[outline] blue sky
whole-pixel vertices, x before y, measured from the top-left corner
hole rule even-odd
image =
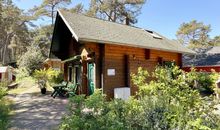
[[[207,25],[210,24],[212,30],[210,34],[211,38],[215,36],[220,35],[220,0],[147,0],[146,4],[144,5],[142,9],[142,13],[138,16],[138,22],[135,26],[141,27],[146,29],[150,29],[155,31],[171,39],[175,39],[176,38],[175,34],[179,27],[183,22],[188,22],[192,20],[196,20],[202,22]],[[33,7],[34,5],[38,5],[43,1],[41,0],[13,0],[19,7],[23,9],[27,9]],[[72,5],[69,6],[73,6],[76,4],[82,2],[86,8],[87,6],[88,8],[88,1],[90,0],[72,0]],[[46,22],[48,21],[43,21]]]

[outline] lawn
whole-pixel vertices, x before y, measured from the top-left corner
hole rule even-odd
[[[5,84],[1,83],[0,86],[0,130],[4,130],[7,129],[7,128],[9,124],[9,116],[11,109],[10,110],[12,102],[6,98],[4,97],[7,93],[7,91],[5,87]]]
[[[31,93],[29,94],[33,93],[32,94],[36,93],[40,93],[40,90],[37,84],[36,83],[35,79],[34,79],[31,77],[26,77],[24,78],[19,81],[17,81],[18,85],[17,88],[13,89],[10,89],[8,92],[8,94],[16,95],[20,94]],[[53,91],[52,86],[51,88],[48,84],[47,91]]]

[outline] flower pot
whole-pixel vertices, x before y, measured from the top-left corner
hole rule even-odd
[[[41,92],[42,94],[46,94],[46,88],[41,88]]]

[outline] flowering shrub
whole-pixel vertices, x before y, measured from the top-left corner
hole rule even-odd
[[[64,118],[60,128],[64,130],[78,130],[82,129],[91,130],[128,130],[138,129],[161,130],[175,130],[202,129],[207,130],[216,129],[220,129],[219,125],[220,121],[219,117],[213,113],[215,103],[211,97],[202,98],[200,95],[198,90],[191,87],[194,83],[196,76],[194,72],[187,73],[181,70],[177,66],[173,66],[170,68],[157,67],[155,71],[151,75],[145,70],[139,67],[137,74],[132,74],[132,81],[135,86],[139,87],[139,91],[135,97],[132,97],[127,101],[116,99],[109,101],[102,95],[100,91],[97,91],[92,95],[87,98],[83,95],[72,97],[70,100],[69,107],[70,113],[66,116]],[[154,80],[148,82],[147,80],[150,75]]]

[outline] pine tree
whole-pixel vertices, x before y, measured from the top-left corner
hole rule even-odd
[[[57,9],[60,8],[64,8],[65,6],[70,4],[71,2],[71,0],[43,0],[43,3],[39,6],[37,6],[33,9],[32,10],[36,12],[35,15],[38,16],[46,16],[51,18],[52,26],[54,23],[54,21]]]
[[[126,21],[127,24],[130,23],[134,24],[137,23],[137,16],[141,13],[141,9],[146,0],[91,0],[90,3],[90,7],[87,13],[87,15],[97,17],[103,19],[109,20],[109,21],[122,23]]]
[[[209,46],[209,42],[210,38],[209,37],[209,33],[211,30],[211,26],[209,25],[205,25],[201,22],[196,22],[198,21],[194,20],[188,23],[183,23],[180,27],[176,34],[177,37],[180,42],[184,45],[197,51],[199,51],[198,47],[199,48],[207,48],[205,47]]]
[[[4,64],[6,64],[16,60],[17,57],[22,54],[26,47],[29,43],[29,36],[27,24],[32,18],[32,16],[29,16],[26,14],[20,9],[13,4],[11,0],[3,0],[5,1],[1,1],[0,12],[0,23],[1,21],[0,28],[0,61]]]

